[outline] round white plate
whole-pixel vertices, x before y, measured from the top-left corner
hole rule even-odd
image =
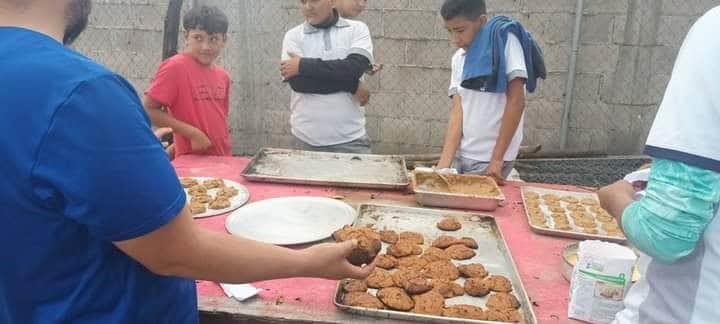
[[[279,245],[290,245],[314,242],[330,237],[332,233],[346,225],[352,224],[356,217],[356,212],[352,207],[342,202],[333,199],[321,197],[288,197],[269,199],[252,203],[232,213],[226,220],[226,227],[229,232],[234,235],[267,243]]]
[[[250,192],[246,187],[234,181],[223,179],[225,186],[236,188],[239,192],[237,196],[230,198],[230,207],[218,210],[214,210],[207,207],[206,212],[199,214],[193,215],[194,218],[202,218],[220,215],[230,212],[237,209],[246,203],[250,197]],[[201,183],[206,180],[217,179],[210,177],[179,177],[182,178],[191,178],[195,179]],[[215,188],[213,189],[208,189],[208,193],[213,197],[215,197],[216,193],[221,189]],[[190,203],[191,197],[188,193],[189,188],[185,188],[188,204]]]

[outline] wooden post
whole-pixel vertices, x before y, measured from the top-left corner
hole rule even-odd
[[[182,5],[183,5],[183,0],[170,0],[168,6],[164,21],[163,40],[162,59],[164,60],[176,54],[177,54],[178,44],[178,35],[180,26]]]

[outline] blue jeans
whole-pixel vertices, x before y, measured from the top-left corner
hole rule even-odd
[[[333,145],[323,146],[312,146],[294,137],[294,143],[293,147],[300,150],[322,152],[340,153],[361,154],[372,154],[370,146],[370,138],[365,134],[364,136],[356,140],[350,142]]]
[[[470,159],[464,158],[456,157],[453,163],[453,168],[457,170],[461,174],[468,174],[485,175],[489,162],[478,161]],[[514,166],[515,161],[507,161],[503,163],[502,171],[502,175],[505,179],[510,174]]]

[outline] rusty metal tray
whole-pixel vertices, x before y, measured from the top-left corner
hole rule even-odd
[[[416,195],[416,199],[419,204],[425,206],[445,207],[469,210],[494,211],[505,198],[503,192],[494,180],[490,177],[473,175],[443,174],[442,176],[433,172],[413,172],[411,178],[412,186]],[[451,186],[461,184],[474,189],[481,188],[482,185],[487,185],[489,192],[468,192],[469,188],[455,188]]]
[[[454,260],[455,265],[470,263],[482,263],[489,273],[506,276],[512,282],[513,292],[521,304],[520,312],[522,316],[521,323],[537,323],[530,301],[521,281],[516,267],[502,234],[493,217],[474,213],[453,212],[420,208],[400,207],[368,204],[359,206],[355,225],[372,225],[378,230],[413,231],[425,235],[424,249],[430,246],[433,240],[443,234],[459,237],[473,237],[477,242],[479,247],[477,255],[471,259],[460,261]],[[344,281],[340,280],[338,284],[334,300],[335,305],[340,309],[352,313],[376,317],[432,323],[499,323],[492,321],[485,321],[427,315],[388,310],[380,310],[349,306],[342,303],[344,292],[342,288]],[[482,307],[486,309],[487,296],[481,298],[465,295],[444,300],[447,305],[468,304]],[[455,232],[445,232],[437,228],[436,223],[444,217],[450,215],[455,216],[462,224],[462,229]],[[383,242],[383,254],[388,245]],[[461,278],[456,281],[461,284],[465,281]],[[369,292],[376,292],[374,288]]]
[[[523,204],[528,223],[532,231],[541,234],[581,240],[590,240],[595,239],[623,244],[627,242],[627,238],[623,235],[619,236],[609,236],[602,228],[598,228],[598,234],[591,234],[580,232],[579,227],[575,225],[573,220],[569,218],[571,226],[571,230],[562,230],[551,228],[546,228],[532,224],[528,207],[527,193],[534,192],[540,195],[551,194],[561,197],[572,197],[578,199],[591,199],[600,202],[596,193],[578,192],[556,190],[534,187],[525,186],[521,188]],[[547,223],[552,223],[548,206],[541,202],[541,207]],[[560,204],[563,208],[567,207],[568,203],[561,200]]]
[[[315,152],[285,149],[263,148],[255,156],[241,174],[250,181],[318,185],[374,189],[391,189],[398,190],[406,188],[409,184],[404,157],[396,156]]]

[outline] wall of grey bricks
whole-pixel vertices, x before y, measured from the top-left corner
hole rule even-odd
[[[673,63],[684,36],[693,22],[703,13],[720,2],[714,0],[585,0],[573,104],[571,108],[568,152],[598,152],[612,154],[635,154],[640,152],[671,72]],[[449,62],[453,51],[438,13],[442,0],[369,0],[369,9],[359,18],[368,24],[374,39],[376,59],[386,66],[378,75],[365,79],[373,93],[367,112],[367,127],[376,153],[424,153],[439,152],[442,146],[450,104],[446,94],[450,75]],[[251,154],[263,146],[283,147],[291,144],[288,122],[289,90],[280,80],[278,69],[282,38],[285,31],[302,22],[297,0],[196,0],[222,7],[231,20],[229,41],[219,63],[229,71],[233,79],[230,125],[236,154]],[[559,152],[561,117],[567,79],[576,0],[487,0],[491,14],[503,14],[517,19],[536,36],[544,50],[549,72],[548,80],[541,81],[538,92],[528,95],[525,128],[525,144],[542,144],[544,152]],[[76,46],[81,51],[109,66],[128,78],[140,93],[145,90],[160,61],[163,21],[168,0],[95,0],[90,26]],[[194,1],[186,0],[186,8]]]

